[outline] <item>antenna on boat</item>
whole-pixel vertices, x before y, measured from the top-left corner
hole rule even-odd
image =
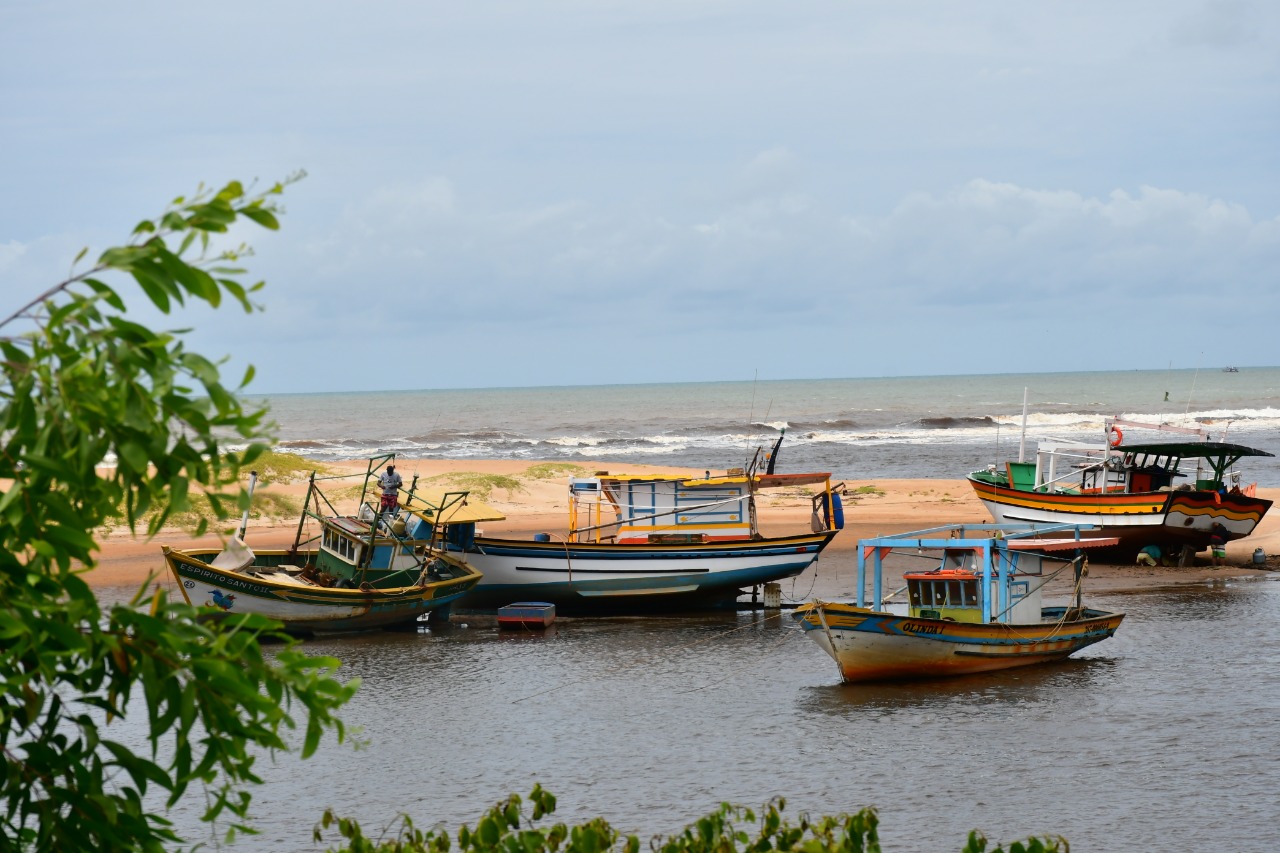
[[[781,428],[779,436],[767,458],[766,474],[771,476],[774,472],[778,452],[785,436],[785,427]]]
[[[1028,414],[1028,388],[1024,385],[1024,394],[1022,414],[1021,434],[1020,438],[1018,462],[1025,462],[1025,447],[1026,433]]]
[[[1191,404],[1199,369],[1199,362],[1197,365],[1193,378],[1191,389],[1189,393],[1186,408],[1184,411],[1184,425],[1189,419],[1189,412]],[[1201,353],[1201,357],[1203,357],[1203,353]]]
[[[239,531],[239,538],[243,541],[247,531],[247,526],[251,507],[247,504],[243,514]],[[251,503],[256,484],[258,477],[258,471],[250,471],[250,479],[247,491],[247,498],[249,503]]]

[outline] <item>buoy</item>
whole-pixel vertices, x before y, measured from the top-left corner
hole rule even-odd
[[[1266,560],[1266,555],[1262,547],[1258,547],[1253,553],[1253,563],[1256,565],[1264,564]]]
[[[844,525],[844,512],[842,498],[838,492],[829,492],[829,500],[823,500],[823,519],[827,529],[843,530]]]
[[[1123,439],[1123,432],[1116,426],[1112,426],[1109,435],[1109,443],[1111,447],[1116,447],[1120,445]]]

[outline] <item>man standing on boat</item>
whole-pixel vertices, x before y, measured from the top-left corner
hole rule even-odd
[[[403,482],[402,477],[395,470],[395,465],[388,465],[385,471],[378,479],[378,484],[382,490],[380,510],[382,514],[394,514],[398,507],[398,494]]]

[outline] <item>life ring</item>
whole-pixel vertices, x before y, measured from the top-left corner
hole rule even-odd
[[[1123,432],[1116,426],[1112,426],[1109,433],[1109,446],[1113,448],[1119,446],[1123,439]]]

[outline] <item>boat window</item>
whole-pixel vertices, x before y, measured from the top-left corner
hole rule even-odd
[[[964,606],[975,607],[979,604],[977,595],[978,589],[978,584],[976,580],[962,582],[961,589]]]
[[[962,601],[961,588],[961,581],[953,580],[948,583],[948,589],[949,599],[952,604],[956,606],[960,605]]]
[[[922,585],[919,581],[908,583],[908,585],[910,600],[911,604],[915,606],[921,605],[921,589]]]

